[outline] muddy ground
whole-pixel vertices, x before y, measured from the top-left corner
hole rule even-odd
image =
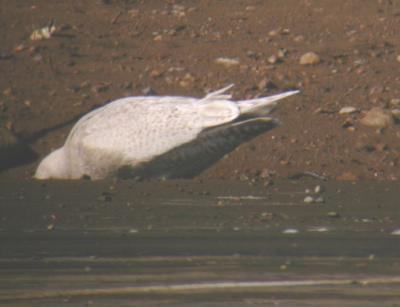
[[[233,96],[238,99],[270,94],[290,88],[300,88],[301,94],[281,105],[275,114],[283,123],[280,128],[260,136],[241,147],[201,175],[202,178],[284,177],[300,171],[312,171],[330,178],[345,179],[396,179],[400,176],[399,159],[400,126],[390,122],[384,127],[367,127],[359,121],[372,107],[381,107],[389,112],[400,105],[399,48],[400,2],[395,0],[362,1],[356,0],[342,2],[309,0],[261,1],[257,0],[239,1],[174,1],[85,0],[79,1],[14,1],[0,0],[0,125],[34,151],[2,167],[7,168],[0,176],[5,179],[31,177],[40,158],[62,144],[73,123],[84,113],[122,96],[150,94],[203,96],[207,92],[234,82]],[[29,38],[32,32],[49,24],[52,19],[57,30],[50,39],[34,41]],[[300,56],[311,51],[318,55],[321,62],[311,65],[299,65]],[[237,63],[228,67],[215,62],[220,57],[234,59]],[[352,105],[357,111],[345,115],[339,114],[340,108]],[[30,163],[15,167],[24,159]]]

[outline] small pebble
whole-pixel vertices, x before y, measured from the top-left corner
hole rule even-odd
[[[299,63],[302,65],[314,65],[319,63],[320,62],[320,58],[316,53],[312,52],[308,52],[304,54],[300,57]]]
[[[396,229],[391,232],[391,235],[400,235],[400,228],[398,229]]]
[[[330,230],[326,227],[320,226],[322,227],[311,227],[307,230],[310,232],[327,232]]]
[[[400,56],[399,54],[396,58],[397,61],[400,62]]]
[[[328,211],[327,216],[332,218],[336,218],[340,217],[340,214],[338,212],[332,211],[330,212],[329,213]]]
[[[392,108],[391,113],[393,117],[396,121],[400,121],[400,109],[393,109]]]
[[[392,115],[387,111],[380,107],[375,107],[373,108],[367,112],[363,118],[361,118],[360,123],[366,126],[378,128],[385,128],[393,124],[394,123]]]
[[[322,192],[323,190],[322,186],[321,185],[317,185],[316,187],[315,185],[314,192],[316,194],[318,194]]]
[[[289,228],[287,229],[286,229],[281,233],[286,234],[295,234],[299,233],[299,230],[294,228]]]
[[[228,68],[239,65],[240,63],[241,62],[237,59],[234,58],[220,57],[215,60],[216,63],[225,66],[227,68]]]
[[[316,200],[311,196],[306,196],[303,201],[305,203],[309,204],[314,202]]]
[[[390,100],[390,104],[395,107],[400,107],[400,98],[394,98]]]
[[[276,55],[272,55],[270,56],[269,56],[267,60],[269,62],[267,63],[273,64],[277,63],[278,59]]]
[[[355,112],[358,110],[354,107],[350,106],[345,106],[347,107],[344,107],[339,110],[339,114],[343,115],[344,114],[350,114]]]

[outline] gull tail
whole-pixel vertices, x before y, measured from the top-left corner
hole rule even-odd
[[[289,91],[275,95],[248,100],[237,101],[238,107],[239,105],[241,115],[250,116],[264,116],[269,113],[274,109],[277,104],[277,101],[296,94],[300,92],[299,90],[293,90]]]
[[[200,101],[218,100],[229,100],[233,97],[229,94],[225,94],[226,90],[227,91],[235,85],[233,84],[231,84],[221,89],[209,93]]]

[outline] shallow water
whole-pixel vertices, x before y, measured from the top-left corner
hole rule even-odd
[[[384,299],[390,303],[397,302],[400,289],[400,214],[398,198],[400,184],[396,182],[326,182],[307,179],[278,181],[267,187],[261,183],[178,181],[155,182],[75,181],[43,182],[33,181],[1,181],[0,186],[0,301],[12,306],[29,302],[43,306],[72,302],[81,304],[91,301],[106,305],[112,302],[122,305],[132,301],[150,304],[193,304],[210,302],[221,304],[253,302],[313,305],[329,306],[340,303],[361,305]],[[318,202],[305,203],[306,196]]]

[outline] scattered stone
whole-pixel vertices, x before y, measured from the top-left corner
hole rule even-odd
[[[267,63],[274,64],[278,62],[278,57],[276,55],[273,55],[269,56],[267,60],[269,62]]]
[[[303,201],[303,202],[308,204],[312,203],[316,202],[315,201],[314,197],[310,196],[306,196]]]
[[[360,120],[360,123],[366,126],[378,128],[384,128],[389,126],[393,124],[394,122],[393,118],[391,113],[387,111],[380,107],[374,107],[366,113],[364,117]]]
[[[235,58],[220,57],[215,60],[216,63],[222,65],[227,68],[228,68],[239,65],[240,63],[240,61],[239,60]]]
[[[159,70],[155,69],[153,69],[150,73],[150,77],[153,78],[157,78],[161,76],[162,76],[163,72]]]
[[[310,232],[327,232],[330,230],[326,227],[322,226],[321,227],[315,226],[317,227],[311,227],[307,230]]]
[[[140,11],[137,9],[132,9],[127,11],[129,17],[135,18],[139,16]]]
[[[278,29],[273,29],[275,30],[270,30],[268,33],[269,36],[277,36],[279,34],[280,30]]]
[[[302,65],[315,65],[319,63],[320,63],[320,58],[316,53],[312,52],[308,52],[304,54],[300,57],[299,63]]]
[[[374,149],[379,152],[387,151],[389,147],[387,144],[383,143],[377,143],[376,145],[375,143]]]
[[[315,185],[314,192],[315,194],[319,194],[319,193],[323,192],[323,189],[321,185],[317,185],[316,187]]]
[[[297,42],[301,42],[304,41],[304,36],[300,35],[296,35],[298,36],[294,37],[293,41]]]
[[[20,44],[18,45],[13,49],[15,53],[18,53],[23,51],[27,49],[27,45],[26,47],[24,44]]]
[[[400,121],[400,109],[392,109],[391,112],[392,116],[396,121]]]
[[[354,107],[350,106],[345,106],[347,107],[344,107],[339,110],[339,114],[344,115],[350,114],[355,112],[358,110]]]
[[[179,83],[183,88],[187,88],[193,86],[193,84],[195,80],[194,76],[189,73],[186,73],[185,75]]]
[[[399,54],[396,58],[397,61],[400,62],[400,56]]]
[[[34,30],[30,36],[30,39],[34,41],[35,41],[52,38],[50,37],[55,33],[56,29],[56,28],[53,23],[54,22],[50,22],[48,26],[38,29]]]
[[[294,228],[290,228],[283,230],[283,232],[281,233],[286,234],[298,234],[299,232],[299,230]]]
[[[400,235],[400,228],[398,229],[396,229],[391,232],[391,235]]]
[[[13,95],[13,91],[12,88],[7,88],[5,89],[4,89],[2,93],[4,94],[2,95],[9,97]]]
[[[400,98],[394,98],[390,100],[390,104],[395,107],[400,107]]]
[[[335,218],[339,218],[340,216],[341,215],[337,212],[333,211],[329,212],[327,214],[328,217]]]
[[[278,59],[282,59],[286,57],[287,53],[287,50],[285,49],[279,49],[277,53],[277,55]]]

